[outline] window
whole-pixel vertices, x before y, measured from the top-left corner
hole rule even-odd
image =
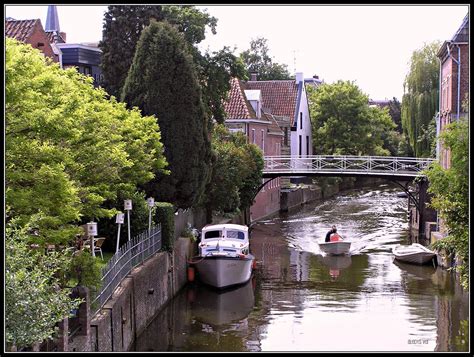
[[[309,136],[306,136],[306,155],[309,155],[310,151],[309,150]]]
[[[264,131],[262,128],[261,133],[261,147],[263,152],[265,152],[265,140]]]
[[[288,146],[288,127],[285,127],[284,130],[284,145],[287,146]]]
[[[300,112],[300,129],[303,129],[303,114],[304,113]]]
[[[209,231],[205,233],[205,237],[203,238],[207,239],[214,238],[218,238],[222,236],[222,232],[220,230],[216,230],[214,231]]]
[[[255,130],[256,129],[252,129],[252,143],[254,144],[256,143]]]
[[[303,155],[302,154],[302,135],[299,135],[299,156]]]
[[[227,230],[227,238],[240,239],[244,240],[245,236],[244,232],[240,231],[232,230]]]

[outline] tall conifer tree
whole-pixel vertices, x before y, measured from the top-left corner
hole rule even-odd
[[[152,183],[147,185],[147,191],[157,199],[174,203],[177,207],[186,208],[195,205],[200,199],[209,176],[209,170],[211,158],[211,148],[207,125],[208,121],[202,100],[200,88],[192,57],[185,39],[175,28],[166,22],[152,21],[149,26],[143,30],[134,58],[122,92],[122,100],[133,106],[139,107],[144,114],[155,115],[158,119],[165,148],[164,152],[168,162],[171,176],[160,175]]]

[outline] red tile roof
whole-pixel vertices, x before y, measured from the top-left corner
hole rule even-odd
[[[261,90],[262,98],[262,108],[274,115],[286,116],[290,118],[292,123],[295,113],[297,101],[298,88],[294,80],[275,80],[273,81],[248,81],[246,84],[246,89],[254,90],[259,89]]]
[[[26,42],[33,33],[34,30],[37,23],[41,26],[41,23],[39,19],[33,19],[31,20],[6,20],[5,25],[5,36],[10,37],[22,42]]]
[[[47,30],[46,35],[50,43],[65,43],[66,41],[62,38],[61,33],[60,33],[56,31],[48,31]]]
[[[224,107],[227,117],[226,119],[256,119],[256,114],[252,107],[246,98],[244,92],[245,87],[243,85],[237,78],[231,78],[231,89],[229,93],[229,99],[225,102]]]

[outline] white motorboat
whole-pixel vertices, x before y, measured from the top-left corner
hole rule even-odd
[[[201,235],[201,240],[198,246],[199,250],[199,255],[191,262],[195,267],[197,271],[199,279],[204,283],[217,288],[225,288],[236,285],[246,283],[250,279],[253,267],[254,257],[249,251],[249,245],[248,226],[233,224],[218,224],[205,226],[202,230]]]
[[[329,242],[320,242],[318,243],[321,251],[329,255],[341,255],[346,254],[350,251],[351,242],[344,241],[337,233],[333,234],[332,234],[330,238],[332,240]]]
[[[395,258],[400,261],[415,264],[425,264],[431,261],[436,256],[435,252],[430,250],[422,245],[418,243],[414,243],[410,245],[398,245],[393,248],[392,252]]]

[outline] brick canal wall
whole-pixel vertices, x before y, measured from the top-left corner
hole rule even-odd
[[[191,258],[192,252],[192,242],[186,238],[179,238],[176,242],[173,252],[160,252],[140,266],[136,267],[114,292],[111,298],[104,306],[98,314],[93,317],[90,323],[90,349],[85,351],[128,351],[135,340],[161,310],[187,282],[187,260]]]

